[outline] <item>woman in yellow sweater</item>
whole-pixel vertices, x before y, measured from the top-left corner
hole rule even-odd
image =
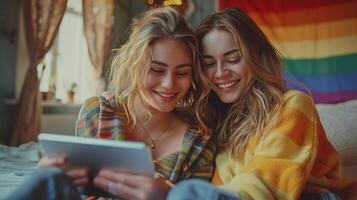
[[[216,158],[216,170],[212,181],[217,187],[196,181],[187,181],[174,188],[169,195],[169,199],[184,199],[181,194],[195,194],[198,199],[294,199],[339,199],[343,193],[354,182],[341,179],[340,171],[341,162],[337,153],[326,137],[313,101],[307,94],[294,90],[288,90],[282,75],[282,69],[281,57],[252,19],[241,10],[232,8],[207,16],[201,23],[196,31],[204,61],[203,70],[207,82],[214,92],[208,95],[208,103],[215,110],[202,109],[209,123],[217,127],[219,152]]]

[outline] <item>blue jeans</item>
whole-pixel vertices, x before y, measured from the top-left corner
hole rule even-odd
[[[23,200],[27,199],[50,200],[56,200],[60,199],[65,200],[81,200],[80,194],[76,187],[69,178],[65,175],[61,169],[55,168],[41,168],[34,173],[28,180],[15,191],[6,198],[9,200]]]
[[[337,194],[330,192],[324,192],[326,193],[322,193],[306,194],[302,194],[300,198],[300,200],[342,200]]]
[[[228,192],[209,183],[199,180],[192,179],[190,180],[186,180],[179,183],[170,191],[167,197],[167,200],[197,200],[195,199],[204,200],[242,200],[232,193]],[[301,200],[342,200],[337,194],[330,192],[325,193],[303,194],[302,193]]]
[[[194,179],[190,179],[192,180],[186,180],[178,183],[169,193],[167,197],[167,200],[218,200],[240,200],[242,199],[231,193],[223,190],[207,182],[200,180]]]
[[[44,168],[36,171],[32,177],[6,198],[9,200],[23,200],[27,199],[48,200],[55,200],[59,199],[64,200],[81,200],[81,196],[75,185],[71,181],[63,172],[61,169],[55,168]],[[204,181],[195,179],[179,182],[169,193],[166,200],[194,200],[198,199],[203,200],[242,200],[233,194]],[[302,200],[341,200],[338,195],[331,193],[320,193],[318,194],[303,194],[301,197]]]

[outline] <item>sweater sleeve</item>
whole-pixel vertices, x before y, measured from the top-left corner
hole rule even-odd
[[[85,101],[80,110],[78,118],[76,124],[76,136],[85,137],[96,137],[96,136],[98,132],[99,116],[100,112],[100,102],[98,97],[93,97]]]
[[[309,176],[316,157],[316,149],[318,145],[318,133],[321,128],[317,113],[313,101],[309,96],[302,93],[295,94],[284,98],[286,99],[281,118],[275,127],[268,132],[263,138],[256,140],[254,144],[249,143],[243,159],[239,162],[234,162],[227,152],[223,153],[217,157],[216,162],[219,175],[224,184],[222,187],[227,190],[235,193],[244,199],[298,199],[306,181]]]

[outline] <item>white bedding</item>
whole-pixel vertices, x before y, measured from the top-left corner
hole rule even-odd
[[[317,109],[324,128],[329,139],[339,153],[342,160],[343,167],[342,172],[344,176],[357,178],[357,100],[352,100],[346,102],[335,104],[318,104]]]
[[[11,147],[3,145],[0,145],[0,199],[3,199],[7,197],[7,195],[15,190],[15,188],[25,181],[32,173],[36,168],[36,164],[40,157],[40,153],[38,144],[33,142],[27,143],[22,145],[18,147]]]

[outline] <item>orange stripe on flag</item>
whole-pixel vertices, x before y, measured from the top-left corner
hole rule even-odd
[[[290,42],[311,41],[315,41],[329,39],[335,39],[350,36],[357,35],[357,17],[343,20],[327,22],[315,24],[307,24],[303,25],[286,27],[278,26],[279,27],[260,26],[261,29],[272,42]]]

